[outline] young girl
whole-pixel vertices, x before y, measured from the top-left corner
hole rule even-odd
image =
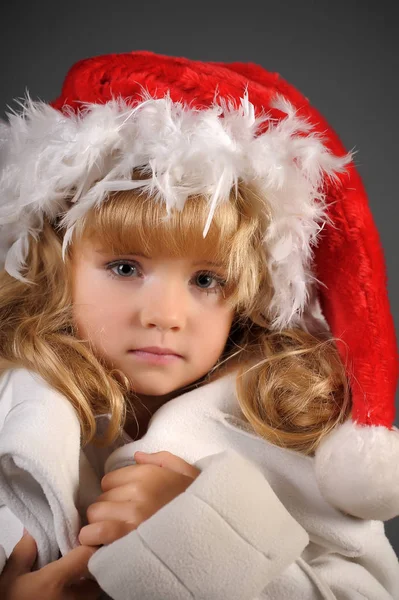
[[[333,131],[295,88],[257,65],[204,63],[141,52],[84,59],[69,70],[61,96],[51,105],[30,101],[2,127],[0,242],[5,261],[0,284],[0,340],[2,376],[0,380],[0,541],[5,548],[0,588],[8,599],[86,597],[97,590],[86,576],[86,566],[102,589],[113,599],[356,599],[381,600],[399,597],[399,565],[381,522],[399,514],[398,434],[392,423],[397,370],[395,337],[386,294],[384,263],[377,234],[357,172]],[[29,535],[17,543],[24,527],[34,536],[38,554]]]

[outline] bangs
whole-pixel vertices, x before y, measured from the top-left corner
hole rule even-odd
[[[209,231],[204,240],[203,231],[209,209],[206,199],[202,197],[189,197],[182,211],[175,209],[168,216],[164,204],[143,193],[132,190],[112,194],[99,208],[95,208],[87,215],[79,237],[99,241],[104,249],[115,254],[133,254],[141,251],[152,256],[167,256],[171,258],[179,258],[191,256],[200,256],[207,260],[212,259],[227,266],[233,237],[239,226],[239,217],[234,207],[228,201],[217,209]]]
[[[267,271],[262,243],[264,222],[256,195],[243,194],[239,189],[232,191],[230,198],[217,206],[207,236],[202,237],[209,210],[209,199],[203,196],[192,196],[187,199],[182,210],[173,209],[168,216],[165,205],[142,191],[134,190],[113,193],[98,207],[92,208],[82,220],[76,224],[73,237],[74,241],[89,240],[100,244],[104,252],[117,255],[125,255],[141,253],[154,257],[161,256],[173,258],[193,258],[222,265],[226,272],[226,283],[229,290],[228,295],[235,306],[241,305],[245,313],[252,310],[257,295],[264,282]]]

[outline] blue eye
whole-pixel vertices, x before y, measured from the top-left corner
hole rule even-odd
[[[138,268],[136,264],[131,262],[123,261],[119,261],[110,264],[106,266],[107,269],[113,277],[128,278],[136,277],[138,274]]]
[[[216,279],[209,274],[205,273],[200,273],[202,274],[197,275],[196,280],[198,286],[205,289],[210,288],[213,281]]]
[[[105,267],[111,277],[118,279],[135,279],[139,278],[143,275],[140,263],[136,261],[120,260],[105,265]],[[208,294],[213,293],[220,293],[226,284],[225,280],[213,272],[202,271],[195,274],[189,282],[198,289]]]
[[[226,284],[225,280],[213,273],[209,272],[201,272],[196,274],[194,278],[195,282],[199,289],[204,291],[208,293],[216,293],[220,291]]]

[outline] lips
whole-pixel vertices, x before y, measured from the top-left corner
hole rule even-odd
[[[158,355],[167,355],[182,356],[179,354],[174,350],[169,348],[157,347],[143,347],[141,348],[137,348],[131,351],[147,352],[145,353],[148,353]]]

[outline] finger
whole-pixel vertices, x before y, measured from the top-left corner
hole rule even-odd
[[[126,535],[130,532],[137,528],[135,522],[109,521],[104,521],[88,525],[82,528],[79,534],[79,540],[82,544],[92,546],[97,546],[109,544]]]
[[[183,460],[183,459],[167,451],[163,451],[151,454],[138,451],[134,453],[134,460],[139,464],[151,464],[166,468],[180,474],[185,475],[194,479],[198,476],[200,472],[197,468]]]
[[[131,501],[125,502],[98,502],[89,506],[87,510],[87,517],[89,524],[105,521],[125,521],[134,520],[138,512],[135,503]]]
[[[115,487],[112,489],[102,494],[97,498],[95,503],[106,502],[118,502],[131,501],[135,499],[139,499],[139,494],[136,482],[132,482],[127,484]]]
[[[112,489],[112,488],[124,485],[130,482],[134,478],[137,473],[137,465],[128,465],[130,466],[123,467],[109,473],[104,476],[101,481],[101,487],[104,493]]]
[[[98,548],[85,546],[79,546],[61,558],[49,564],[42,569],[47,571],[46,572],[48,576],[52,581],[56,580],[59,586],[70,585],[79,581],[80,578],[89,576],[90,574],[87,565],[92,555],[96,552]]]
[[[30,572],[35,562],[37,554],[37,549],[35,540],[30,534],[26,533],[16,545],[7,561],[4,569],[2,575],[8,579],[13,579],[25,573]]]

